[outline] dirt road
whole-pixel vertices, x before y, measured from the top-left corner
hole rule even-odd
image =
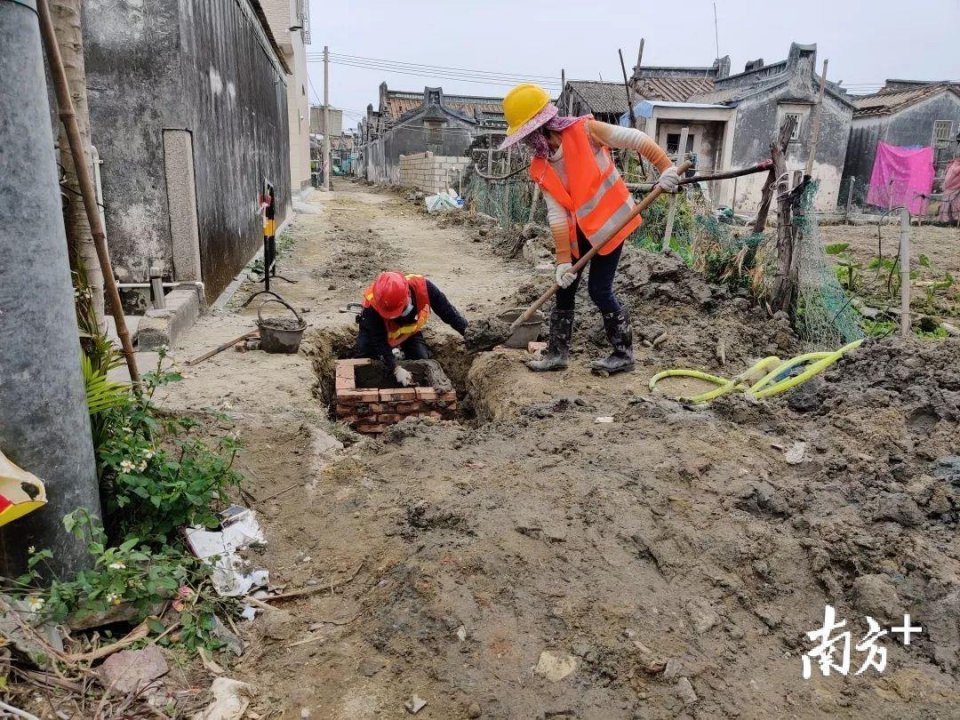
[[[277,285],[315,327],[306,353],[289,357],[227,352],[193,369],[163,397],[167,407],[195,413],[217,408],[247,444],[241,460],[270,542],[261,559],[274,584],[317,592],[285,602],[244,628],[250,648],[227,672],[259,687],[256,712],[339,720],[410,717],[403,705],[415,694],[427,702],[417,718],[608,720],[639,718],[899,718],[956,717],[960,668],[960,460],[954,461],[960,429],[960,344],[875,344],[789,398],[754,405],[738,397],[693,409],[646,390],[647,379],[659,369],[685,364],[733,375],[753,357],[800,350],[790,333],[744,300],[707,285],[668,258],[629,253],[619,289],[633,310],[638,339],[667,338],[641,350],[636,373],[608,379],[593,378],[582,365],[602,352],[596,315],[583,301],[574,362],[569,371],[545,377],[528,373],[516,353],[464,357],[455,338],[436,340],[444,362],[459,356],[458,390],[471,395],[476,416],[457,423],[406,422],[377,441],[355,441],[332,426],[314,392],[314,364],[351,328],[352,316],[338,313],[382,267],[424,272],[471,317],[535,295],[529,265],[498,259],[470,226],[443,228],[398,197],[345,183],[330,195],[315,194],[290,231],[296,242],[280,270],[297,285]],[[907,647],[892,633],[882,638],[887,667],[854,676],[868,655],[853,648],[849,675],[802,677],[802,656],[816,645],[804,633],[821,628],[828,603],[860,642],[871,614],[889,631],[908,611],[925,631]],[[174,355],[189,358],[251,327],[252,310],[207,315]]]

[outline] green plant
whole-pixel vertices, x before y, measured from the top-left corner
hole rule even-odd
[[[890,335],[895,332],[898,326],[895,322],[886,320],[878,320],[864,319],[863,324],[863,330],[865,335],[872,337],[885,337]]]
[[[223,644],[212,636],[217,611],[235,610],[234,602],[205,593],[207,568],[177,547],[167,546],[154,550],[133,536],[116,546],[110,546],[103,528],[84,509],[65,515],[64,524],[70,532],[87,543],[87,549],[94,562],[93,569],[80,571],[73,580],[66,581],[56,578],[43,590],[35,589],[40,577],[38,567],[53,556],[49,550],[31,550],[27,573],[16,580],[22,592],[27,592],[28,602],[45,620],[61,623],[71,618],[106,617],[119,606],[126,605],[134,609],[133,622],[139,622],[157,613],[169,602],[177,613],[180,627],[179,640],[192,650],[201,645],[215,650]],[[148,621],[149,630],[159,635],[166,634],[167,627],[155,619]]]
[[[178,372],[162,370],[166,353],[161,352],[156,370],[144,374],[142,394],[138,397],[129,394],[127,401],[104,412],[102,434],[96,449],[105,522],[112,538],[121,538],[132,535],[159,546],[184,526],[198,525],[213,527],[217,525],[216,508],[228,503],[228,490],[239,485],[242,476],[232,468],[240,443],[231,435],[220,439],[214,449],[193,435],[200,427],[199,421],[185,417],[159,418],[153,404],[153,397],[158,387],[181,379]]]

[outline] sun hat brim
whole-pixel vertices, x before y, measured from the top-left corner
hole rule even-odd
[[[515,145],[525,137],[541,127],[557,115],[559,111],[556,105],[549,103],[528,121],[522,125],[513,133],[507,136],[506,138],[497,149],[504,150]]]

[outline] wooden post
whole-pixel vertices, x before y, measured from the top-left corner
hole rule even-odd
[[[910,215],[907,207],[902,207],[900,213],[901,218],[900,237],[901,313],[901,336],[905,338],[910,336],[912,332],[912,327],[910,311],[910,299],[911,295],[910,278],[910,244],[909,231]]]
[[[636,127],[636,119],[633,107],[633,94],[627,77],[622,50],[618,50],[619,57],[622,71],[630,124],[631,129]]]
[[[789,191],[789,179],[786,167],[785,151],[797,119],[790,115],[781,127],[780,142],[771,148],[774,167],[769,178],[771,197],[775,188],[778,204],[777,249],[777,271],[773,288],[771,305],[775,311],[791,311],[797,289],[796,276],[799,271],[799,265],[795,257],[797,252],[792,215],[793,196]]]
[[[738,178],[734,178],[733,193],[731,204],[731,211],[735,214],[736,209],[737,195]]]
[[[848,195],[846,203],[845,212],[845,222],[849,225],[849,218],[853,199],[853,195],[855,187],[856,181],[856,177],[850,177],[850,183],[848,189]]]
[[[528,224],[533,224],[541,193],[541,189],[539,184],[534,184],[534,190],[529,213],[528,220]]]
[[[665,252],[670,249],[670,241],[676,214],[677,196],[678,192],[670,195],[669,207],[662,244],[662,250]],[[688,127],[683,127],[680,136],[676,165],[679,166],[685,158],[686,152],[685,150],[689,131]]]
[[[817,103],[813,111],[813,115],[810,132],[810,139],[808,151],[808,157],[805,169],[805,176],[811,176],[816,153],[821,124],[822,106],[825,89],[828,62],[825,58],[823,65],[823,70],[820,82]]]
[[[778,171],[777,156],[779,152],[782,162],[782,157],[786,150],[796,122],[796,118],[789,115],[780,129],[778,139],[770,145],[771,155],[773,165],[762,189],[762,198],[753,230],[753,234],[763,234],[773,196],[774,184],[781,173],[785,173],[785,163],[781,163],[783,169]]]

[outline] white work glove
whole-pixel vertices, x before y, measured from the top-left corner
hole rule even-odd
[[[397,366],[394,371],[394,375],[397,382],[404,387],[410,387],[413,383],[413,377],[410,372],[402,367]]]
[[[675,166],[670,166],[659,176],[658,185],[662,191],[669,193],[673,193],[677,191],[680,185],[681,178],[680,177]]]
[[[570,272],[572,267],[572,263],[566,262],[568,263],[559,263],[556,265],[555,278],[556,283],[562,288],[566,289],[575,281],[576,275]]]

